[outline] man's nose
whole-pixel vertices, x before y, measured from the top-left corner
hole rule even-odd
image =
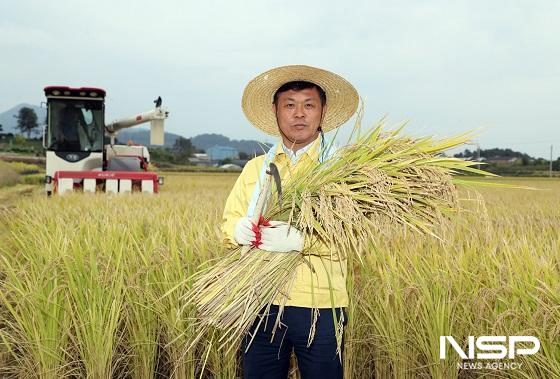
[[[305,116],[304,109],[304,105],[302,104],[298,104],[300,105],[296,105],[294,116],[297,117],[303,117]]]

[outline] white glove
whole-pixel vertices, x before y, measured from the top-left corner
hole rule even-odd
[[[270,221],[271,226],[266,227],[266,226],[261,227],[261,244],[259,245],[259,249],[271,252],[282,252],[280,253],[295,251],[301,252],[304,244],[304,239],[302,234],[298,229],[291,226],[288,223],[280,221]]]
[[[234,233],[234,237],[236,242],[241,245],[250,245],[256,240],[256,236],[253,230],[253,225],[249,217],[243,217],[238,220],[235,226]]]

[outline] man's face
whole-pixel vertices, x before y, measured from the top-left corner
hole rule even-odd
[[[294,151],[311,143],[318,137],[319,133],[318,129],[325,109],[322,105],[319,93],[316,87],[296,91],[290,90],[279,94],[277,104],[273,106],[273,110],[276,114],[278,125],[280,129],[284,144]]]

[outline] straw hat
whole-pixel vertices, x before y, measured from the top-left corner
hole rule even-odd
[[[338,127],[346,122],[356,112],[359,97],[355,88],[347,81],[337,74],[318,68],[302,65],[292,65],[274,68],[259,75],[250,81],[245,88],[242,99],[242,109],[248,120],[256,127],[270,135],[279,136],[278,125],[272,108],[274,93],[283,85],[292,81],[305,81],[314,83],[321,87],[326,93],[326,111],[321,126],[323,131],[327,132]]]

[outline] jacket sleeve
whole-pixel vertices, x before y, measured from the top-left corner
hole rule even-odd
[[[252,159],[245,166],[234,185],[226,201],[222,221],[221,229],[223,237],[223,243],[230,248],[237,246],[234,236],[235,225],[239,219],[246,216],[248,206],[257,177],[255,173],[255,163]]]

